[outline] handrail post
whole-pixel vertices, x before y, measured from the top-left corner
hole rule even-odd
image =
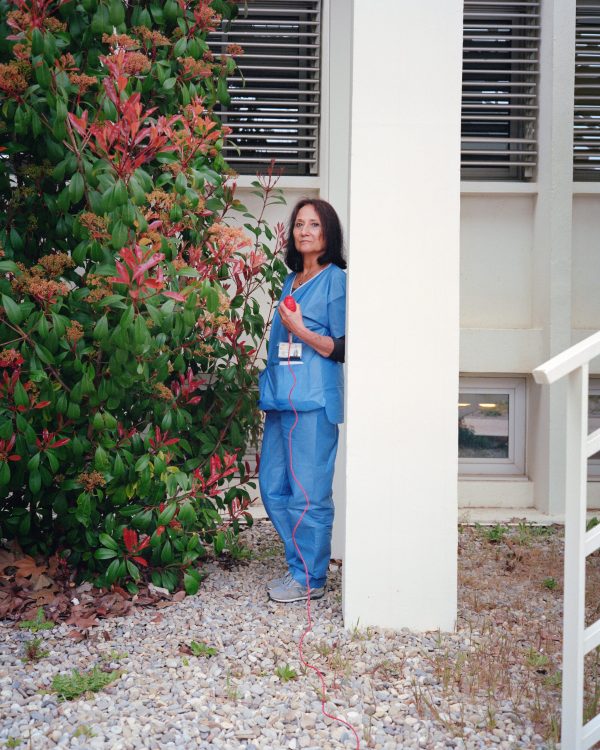
[[[568,375],[566,427],[567,441],[565,523],[563,652],[561,746],[565,748],[582,748],[584,663],[583,637],[585,624],[585,549],[587,490],[587,425],[589,364],[583,364]]]

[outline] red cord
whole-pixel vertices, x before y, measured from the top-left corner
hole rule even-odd
[[[290,359],[290,352],[292,340],[292,334],[288,333],[288,367],[294,380],[288,396],[288,401],[294,414],[295,419],[288,436],[288,441],[290,468],[293,479],[304,495],[305,506],[292,532],[292,539],[296,550],[303,564],[306,578],[307,598],[307,626],[300,639],[298,645],[300,660],[304,668],[313,670],[317,675],[321,685],[321,711],[324,716],[345,726],[351,730],[356,739],[356,750],[360,750],[360,742],[359,737],[355,729],[350,723],[339,717],[326,712],[326,687],[323,673],[315,666],[306,661],[303,654],[304,639],[312,631],[311,602],[308,567],[296,540],[296,532],[310,507],[309,497],[305,489],[298,479],[293,468],[292,434],[298,423],[298,413],[292,401],[292,393],[296,387],[297,381]]]

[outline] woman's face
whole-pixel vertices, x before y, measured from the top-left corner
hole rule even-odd
[[[314,207],[310,203],[301,208],[297,214],[293,230],[294,241],[297,249],[303,257],[313,255],[317,258],[325,251],[325,245],[320,218]]]

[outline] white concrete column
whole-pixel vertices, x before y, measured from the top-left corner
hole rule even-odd
[[[572,291],[571,274],[572,236],[574,77],[575,31],[575,0],[546,0],[542,4],[538,136],[538,190],[534,227],[534,274],[533,303],[534,327],[542,328],[544,337],[544,361],[571,346],[571,321]],[[566,382],[549,389],[533,386],[541,391],[532,395],[534,440],[528,441],[532,447],[530,467],[535,484],[535,504],[541,510],[552,515],[564,512],[564,459],[566,448],[565,422],[566,416]]]
[[[347,391],[347,499],[343,605],[346,625],[373,625],[421,630],[454,627],[456,611],[457,527],[457,416],[459,329],[459,183],[462,8],[461,0],[436,0],[426,3],[392,3],[387,0],[354,0],[350,202]]]
[[[325,0],[324,5],[322,101],[326,106],[322,113],[321,134],[321,165],[323,182],[320,195],[334,206],[346,231],[346,240],[348,235],[349,191],[350,111],[352,58],[352,5],[346,0]],[[333,489],[335,512],[331,554],[333,558],[343,558],[345,554],[346,479],[346,444],[345,425],[341,425]]]

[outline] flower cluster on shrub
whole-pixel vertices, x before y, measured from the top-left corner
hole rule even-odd
[[[242,457],[260,428],[256,389],[257,361],[270,315],[262,315],[256,295],[262,286],[276,297],[285,271],[278,254],[285,240],[282,226],[270,229],[263,217],[265,206],[282,200],[272,172],[254,183],[264,207],[256,218],[236,199],[234,178],[221,153],[228,131],[214,110],[228,101],[227,78],[235,74],[234,48],[216,56],[209,47],[206,35],[237,12],[231,0],[169,0],[165,3],[130,0],[0,0],[0,507],[0,537],[14,539],[30,553],[60,552],[81,572],[105,587],[122,580],[132,589],[143,574],[170,591],[180,585],[193,594],[200,584],[198,565],[208,543],[221,553],[230,534],[251,521],[247,483],[252,471]],[[228,216],[240,216],[235,227]]]

